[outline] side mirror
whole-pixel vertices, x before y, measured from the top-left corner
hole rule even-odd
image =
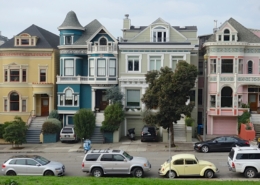
[[[42,166],[40,164],[36,164],[36,166]]]
[[[216,140],[214,140],[214,143],[218,143],[218,141]]]
[[[124,159],[124,162],[127,162],[127,159]]]

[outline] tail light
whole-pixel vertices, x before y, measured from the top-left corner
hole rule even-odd
[[[233,161],[232,164],[232,168],[235,168],[235,165]]]
[[[3,163],[2,166],[2,168],[5,168],[6,167]]]
[[[76,134],[74,134],[74,137],[76,137]]]
[[[143,136],[143,132],[141,132],[142,137]]]
[[[84,167],[84,161],[82,164],[82,167]]]
[[[246,141],[245,144],[248,145],[249,145],[249,141]]]

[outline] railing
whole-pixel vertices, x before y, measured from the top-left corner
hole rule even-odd
[[[76,76],[72,77],[64,76],[57,76],[57,82],[66,82],[70,81],[68,82],[81,83],[87,83],[96,81],[100,81],[105,82],[103,81],[112,82],[116,82],[118,77],[117,76],[113,77],[103,76],[105,77],[93,76],[94,77],[90,76]]]
[[[89,47],[88,51],[97,52],[113,52],[117,51],[117,45],[112,45],[114,46],[93,46]]]
[[[260,80],[260,76],[256,74],[223,74],[217,73],[219,74],[210,74],[209,77],[209,81],[212,82],[218,82],[216,81],[223,82],[236,82],[240,83],[249,82],[259,82]]]
[[[29,128],[31,123],[35,117],[34,114],[35,116],[34,111],[36,110],[32,110],[31,109],[30,114],[27,120],[27,125]]]

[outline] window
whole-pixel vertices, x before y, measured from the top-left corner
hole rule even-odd
[[[116,76],[116,60],[114,59],[110,59],[109,62],[109,76]]]
[[[22,81],[25,82],[26,82],[26,69],[23,69],[22,72]]]
[[[107,45],[107,40],[105,38],[101,38],[99,42],[100,42],[100,45]]]
[[[218,137],[220,138],[216,138],[215,141],[220,142],[225,142],[226,140],[226,138],[224,137]]]
[[[64,95],[60,95],[60,105],[63,105],[64,97]]]
[[[243,59],[239,59],[239,67],[238,65],[239,69],[238,72],[239,74],[243,74]]]
[[[5,68],[4,73],[4,81],[7,82],[8,80],[8,72]]]
[[[250,61],[248,63],[248,74],[252,74],[253,72],[253,63],[254,62]]]
[[[16,165],[26,165],[26,159],[17,159],[16,161]]]
[[[203,92],[202,94],[202,89],[198,89],[198,105],[202,105],[202,96]]]
[[[132,71],[130,72],[135,71],[139,71],[139,57],[137,56],[129,56],[128,59],[128,71]]]
[[[65,92],[65,105],[72,105],[72,98],[73,98],[72,94],[72,90],[71,89],[67,89]]]
[[[101,161],[113,161],[112,154],[103,154],[103,155],[100,160]]]
[[[191,90],[190,93],[190,97],[189,97],[191,102],[195,102],[195,90]]]
[[[24,45],[29,45],[29,39],[21,39],[21,44]]]
[[[197,117],[197,122],[198,124],[202,124],[203,123],[202,119],[203,115],[202,117],[202,112],[198,112]]]
[[[175,71],[177,66],[178,61],[183,60],[183,56],[172,56],[171,67],[173,71]]]
[[[85,160],[88,161],[95,161],[99,158],[100,154],[89,154],[87,155]]]
[[[14,92],[10,94],[10,111],[19,111],[19,95],[15,92]]]
[[[214,95],[210,95],[210,103],[211,107],[215,107],[216,103],[216,96]]]
[[[37,36],[32,36],[26,33],[23,33],[17,36],[15,36],[14,41],[14,45],[17,46],[35,46],[36,44],[37,38],[38,40]]]
[[[221,41],[222,36],[220,35],[218,35],[218,41]]]
[[[22,100],[22,112],[26,112],[26,100]]]
[[[11,69],[10,72],[10,81],[13,82],[19,82],[19,78],[20,74],[19,76],[20,72],[19,74],[19,69]]]
[[[151,56],[150,59],[150,70],[160,70],[161,66],[161,57],[157,56]]]
[[[27,165],[36,166],[38,163],[35,161],[31,159],[27,159]]]
[[[235,35],[232,35],[232,41],[235,41]]]
[[[226,142],[237,142],[237,139],[230,137],[226,137]]]
[[[124,161],[125,159],[122,155],[116,154],[113,155],[113,160],[116,161]]]
[[[224,32],[224,41],[230,41],[230,31],[227,29],[225,29]]]
[[[184,164],[183,159],[179,159],[174,161],[174,165],[183,165]]]
[[[212,74],[216,74],[216,59],[211,59],[210,62],[210,73]]]
[[[4,111],[7,111],[7,99],[4,99]]]
[[[222,64],[221,69],[222,73],[233,73],[233,59],[222,59]]]
[[[68,59],[64,61],[65,63],[65,67],[64,65],[65,71],[65,76],[73,76],[74,74],[74,60],[68,60]]]
[[[203,75],[203,61],[199,61],[199,75]]]
[[[40,69],[40,82],[46,82],[46,69]]]
[[[77,106],[78,104],[78,95],[75,95],[74,98],[74,106]]]
[[[72,36],[65,36],[65,45],[71,45],[72,43]]]
[[[90,62],[90,74],[88,75],[93,76],[94,76],[95,72],[95,66],[94,59],[90,59],[89,62],[90,60],[89,64]]]
[[[140,90],[127,90],[127,106],[130,107],[140,107]]]
[[[153,29],[153,42],[166,42],[167,40],[166,33],[166,29],[163,27],[157,27]]]
[[[229,87],[223,87],[221,91],[221,107],[232,107],[233,105],[233,98],[232,96],[233,92],[231,88]]]
[[[104,59],[98,59],[97,71],[97,75],[100,76],[105,76],[106,74],[106,60]]]
[[[185,164],[189,165],[198,164],[196,163],[198,162],[193,159],[185,159]]]

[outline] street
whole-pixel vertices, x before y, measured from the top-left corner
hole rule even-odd
[[[89,175],[81,171],[81,164],[85,153],[75,152],[65,152],[63,153],[31,153],[33,154],[40,155],[50,160],[56,161],[60,162],[64,164],[66,168],[66,176],[84,176],[88,177]],[[228,154],[227,152],[209,153],[203,154],[205,153],[200,153],[192,151],[188,152],[172,152],[171,155],[179,153],[192,153],[196,155],[199,160],[206,160],[211,162],[215,164],[218,168],[220,172],[216,176],[216,178],[227,179],[247,179],[241,174],[232,172],[228,170],[227,163],[227,158]],[[169,152],[164,151],[162,152],[150,152],[128,152],[130,155],[142,157],[146,157],[150,162],[152,166],[151,171],[145,174],[145,178],[159,178],[158,171],[159,167],[165,160],[169,158]],[[14,153],[2,153],[0,156],[0,162],[2,163],[6,160],[13,155],[21,155]],[[29,155],[31,154],[26,154]],[[200,178],[202,177],[197,177]]]

